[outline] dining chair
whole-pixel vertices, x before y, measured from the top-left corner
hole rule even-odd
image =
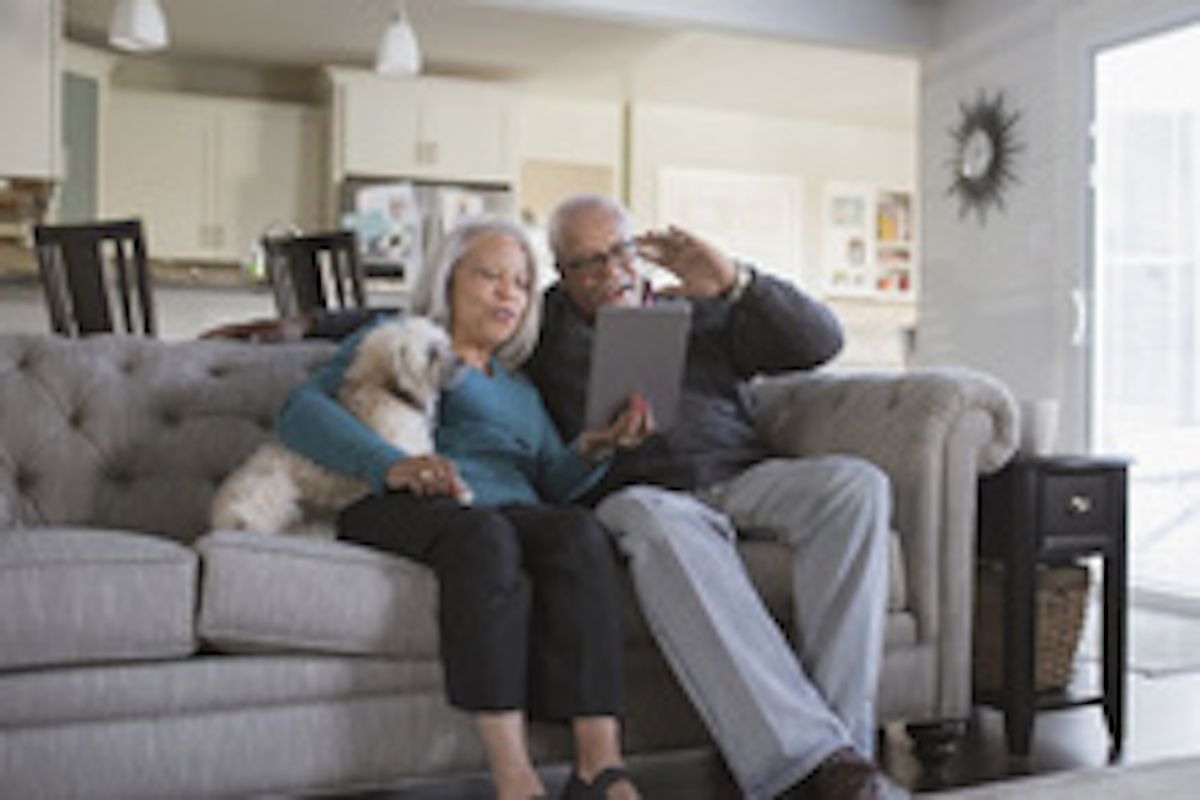
[[[75,337],[115,331],[113,306],[115,300],[120,309],[121,333],[156,336],[156,321],[141,221],[136,219],[79,224],[35,226],[34,234],[39,273],[45,294],[52,330],[57,334]]]
[[[365,307],[364,272],[359,258],[355,234],[350,230],[327,233],[263,238],[262,243],[269,277],[280,317],[300,316],[317,309],[360,308]]]

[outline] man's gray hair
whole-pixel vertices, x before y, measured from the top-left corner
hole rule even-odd
[[[529,298],[525,313],[512,337],[497,349],[495,356],[506,369],[516,369],[530,356],[537,341],[540,324],[540,296],[538,289],[537,263],[531,243],[522,228],[512,221],[497,217],[473,217],[459,222],[447,235],[433,256],[424,266],[415,285],[410,307],[412,314],[425,315],[452,332],[452,284],[455,267],[465,254],[476,237],[487,234],[501,234],[516,242],[523,250],[529,270]]]
[[[548,239],[551,250],[557,261],[565,244],[567,223],[570,218],[581,211],[594,209],[606,211],[618,219],[621,231],[627,235],[632,233],[632,223],[628,211],[618,202],[607,196],[595,194],[584,194],[571,197],[563,201],[554,209],[547,223]]]

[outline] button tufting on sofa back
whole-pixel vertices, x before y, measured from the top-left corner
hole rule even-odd
[[[55,337],[0,335],[0,528],[74,524],[148,531],[188,542],[204,532],[213,489],[270,431],[276,409],[291,389],[334,351],[331,344],[262,345],[222,342],[163,342],[136,337],[96,336],[78,341]]]

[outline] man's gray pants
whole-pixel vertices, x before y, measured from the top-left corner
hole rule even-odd
[[[849,744],[868,757],[874,753],[876,695],[883,649],[887,578],[887,537],[891,495],[886,477],[872,464],[848,456],[766,460],[731,480],[693,494],[643,486],[629,487],[609,496],[596,511],[629,559],[634,585],[652,634],[717,744],[744,795],[752,800],[774,797],[812,771],[830,753]],[[773,539],[790,547],[797,649],[791,646],[752,585],[735,547],[738,532],[747,539]]]

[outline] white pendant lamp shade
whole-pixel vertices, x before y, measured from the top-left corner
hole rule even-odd
[[[375,68],[378,73],[393,76],[413,76],[419,73],[421,66],[421,55],[414,31],[402,10],[391,24],[386,28],[378,50]]]
[[[159,0],[117,0],[114,8],[109,30],[109,43],[118,49],[135,52],[146,52],[165,48],[169,42],[165,19]]]

